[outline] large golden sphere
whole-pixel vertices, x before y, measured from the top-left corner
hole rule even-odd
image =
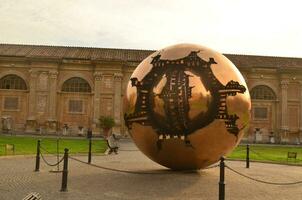
[[[223,55],[203,46],[191,44],[179,44],[162,49],[154,53],[141,62],[133,73],[128,84],[124,104],[125,122],[130,134],[138,148],[147,156],[154,161],[171,169],[200,169],[217,162],[220,158],[233,150],[241,139],[249,123],[251,106],[250,97],[245,81],[238,69]]]

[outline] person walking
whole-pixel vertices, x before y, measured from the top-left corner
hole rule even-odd
[[[118,150],[119,146],[118,141],[119,140],[117,136],[115,136],[117,135],[113,133],[107,138],[107,142],[108,148],[106,151],[108,155],[109,153],[109,155],[114,152],[116,154],[118,154]],[[108,153],[107,151],[108,149]]]

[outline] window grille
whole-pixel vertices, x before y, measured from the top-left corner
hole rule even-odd
[[[83,101],[81,100],[69,100],[69,112],[72,113],[83,113]]]
[[[85,93],[89,93],[91,92],[91,88],[89,84],[86,80],[82,79],[83,78],[73,77],[75,78],[71,78],[64,82],[62,89],[63,92],[74,92]]]
[[[24,80],[18,76],[14,75],[7,75],[0,79],[0,89],[8,89],[23,90],[27,90],[27,88],[26,84]]]
[[[251,97],[252,99],[265,100],[275,100],[276,98],[276,96],[272,90],[272,89],[267,86],[263,85],[259,86],[257,86],[251,90]]]
[[[5,97],[4,100],[4,109],[7,110],[16,110],[18,109],[18,105],[19,101],[18,102],[18,97]]]
[[[268,109],[265,107],[255,107],[254,110],[254,118],[257,119],[267,119],[268,117]]]

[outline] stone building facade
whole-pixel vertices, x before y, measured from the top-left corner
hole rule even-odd
[[[99,133],[98,125],[98,118],[102,115],[111,116],[115,119],[116,125],[113,130],[114,132],[127,135],[127,131],[124,125],[122,106],[125,89],[128,81],[134,69],[142,60],[153,52],[148,50],[113,49],[99,48],[45,46],[0,44],[0,102],[1,130],[6,131],[48,134],[54,134],[63,131],[64,127],[68,127],[67,134],[77,134],[83,129],[92,128],[95,134]],[[248,133],[244,138],[250,142],[272,142],[297,143],[302,142],[302,58],[275,57],[225,54],[239,69],[247,82],[252,98],[252,104],[251,121]]]

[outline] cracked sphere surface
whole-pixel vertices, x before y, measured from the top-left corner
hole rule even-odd
[[[222,157],[232,151],[239,142],[248,126],[251,106],[250,97],[245,81],[238,69],[223,55],[203,46],[191,44],[180,44],[165,48],[153,53],[141,62],[130,77],[124,101],[124,119],[130,135],[139,149],[152,160],[171,169],[198,169],[206,167],[218,161]]]

